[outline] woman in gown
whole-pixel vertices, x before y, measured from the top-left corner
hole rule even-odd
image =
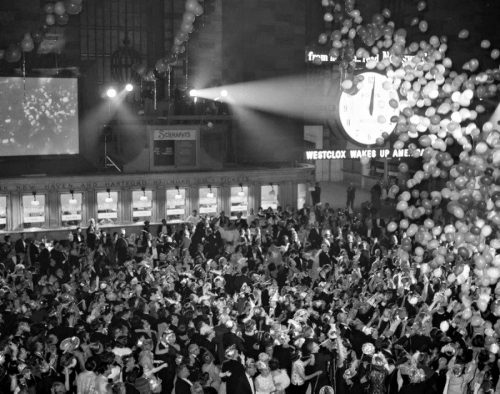
[[[279,361],[273,358],[269,362],[269,367],[271,371],[271,376],[272,376],[275,388],[275,394],[285,394],[285,390],[289,387],[290,383],[290,379],[286,370],[279,368]]]
[[[275,392],[276,388],[274,384],[273,378],[268,364],[262,361],[258,361],[256,364],[257,370],[259,371],[259,375],[255,378],[254,382],[255,388],[255,394],[270,394]]]

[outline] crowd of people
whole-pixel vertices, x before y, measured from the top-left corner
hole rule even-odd
[[[409,253],[400,247],[404,232],[386,232],[386,219],[380,217],[378,208],[364,202],[361,212],[353,211],[354,188],[347,197],[348,209],[335,207],[323,202],[299,210],[288,207],[251,212],[247,218],[230,219],[223,213],[210,219],[192,215],[188,223],[172,226],[165,221],[155,230],[146,222],[140,234],[108,234],[91,219],[88,228],[78,229],[66,239],[38,242],[22,236],[14,241],[8,234],[0,247],[0,393],[74,393],[81,394],[134,393],[236,393],[247,394],[322,393],[418,393],[475,394],[500,392],[498,346],[489,340],[500,325],[491,310],[481,312],[474,301],[470,306],[474,316],[465,316],[458,283],[451,284],[422,270]],[[451,263],[442,269],[453,271]],[[446,211],[441,220],[446,223]]]

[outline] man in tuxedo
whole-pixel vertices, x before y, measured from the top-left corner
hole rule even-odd
[[[122,264],[127,260],[128,256],[128,242],[126,238],[126,233],[125,229],[121,229],[121,233],[119,238],[117,239],[115,247],[115,251],[117,258],[119,264]]]
[[[321,234],[320,233],[316,224],[313,224],[308,235],[308,241],[312,249],[319,249],[321,244],[322,238]]]
[[[84,243],[85,241],[84,235],[83,235],[81,227],[77,227],[74,234],[73,235],[74,241],[76,241],[78,243]]]
[[[27,245],[25,239],[25,234],[21,232],[20,237],[18,240],[16,240],[14,247],[16,254],[25,254]]]
[[[233,346],[226,349],[225,354],[226,359],[221,366],[221,373],[222,381],[226,383],[226,392],[229,393],[250,394],[254,394],[255,390],[253,384],[253,377],[251,374],[252,370],[248,371],[248,366],[247,368],[240,362],[238,350]],[[253,374],[255,374],[255,368]],[[251,372],[248,375],[247,372]]]
[[[246,367],[245,370],[245,374],[246,380],[241,383],[240,389],[240,393],[243,394],[255,394],[255,390],[254,381],[253,379],[257,371],[254,363],[253,362],[249,362]]]
[[[191,388],[192,384],[188,379],[188,377],[190,373],[188,367],[184,364],[182,364],[178,367],[177,372],[177,377],[175,385],[175,394],[191,394]]]

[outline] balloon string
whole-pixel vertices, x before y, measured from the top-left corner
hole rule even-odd
[[[153,81],[154,91],[154,99],[153,104],[155,105],[153,105],[155,112],[157,108],[157,88],[156,77]]]
[[[23,101],[25,104],[26,100],[26,64],[25,53],[23,50],[22,55],[23,60],[22,62],[22,66],[23,84]]]

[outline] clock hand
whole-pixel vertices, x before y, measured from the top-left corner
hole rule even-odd
[[[369,108],[370,117],[371,116],[373,115],[374,99],[375,81],[375,79],[373,82],[371,94]]]

